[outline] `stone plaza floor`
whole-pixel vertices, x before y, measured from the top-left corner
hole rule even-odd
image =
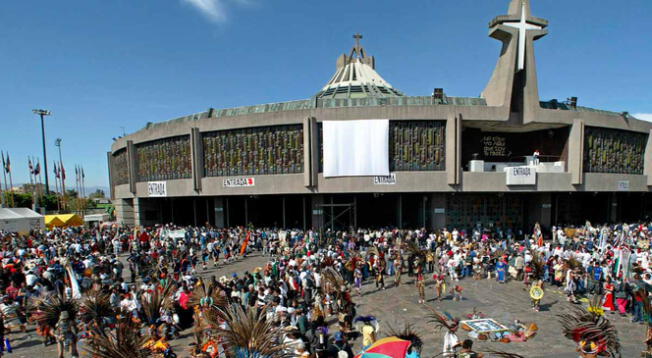
[[[561,291],[556,288],[548,288],[542,301],[542,312],[535,312],[531,309],[529,295],[525,290],[522,282],[498,283],[493,280],[478,280],[466,279],[459,282],[463,289],[463,300],[458,302],[448,299],[441,301],[434,301],[434,282],[429,280],[426,290],[427,300],[425,304],[463,319],[476,308],[505,326],[516,320],[526,323],[535,322],[539,327],[538,334],[529,341],[522,343],[475,342],[474,347],[479,350],[487,349],[517,353],[529,358],[549,357],[562,358],[574,358],[578,356],[573,342],[563,337],[557,315],[562,313],[570,307]],[[429,312],[423,305],[417,305],[418,295],[411,277],[403,275],[401,287],[392,287],[393,278],[389,277],[386,281],[388,285],[386,290],[377,290],[371,281],[364,285],[362,297],[355,297],[359,315],[375,315],[380,323],[380,337],[386,336],[390,326],[400,329],[404,323],[411,323],[424,341],[422,357],[429,358],[441,353],[443,342],[443,332],[435,331],[426,317]],[[626,358],[639,357],[644,345],[645,325],[631,323],[629,317],[621,317],[616,314],[606,314],[617,326],[622,347],[622,356]],[[28,335],[17,333],[9,334],[15,351],[8,357],[56,357],[56,346],[44,347],[34,331],[34,327],[30,325]],[[239,274],[264,264],[268,258],[256,255],[215,269],[211,268],[201,274],[206,277]],[[182,337],[171,342],[178,357],[188,357],[189,345],[191,338],[190,330],[182,331]],[[467,338],[467,333],[461,330],[457,333],[461,340]],[[354,344],[354,354],[360,349],[360,338]],[[83,352],[84,346],[83,341],[79,350]],[[331,317],[331,321],[336,321],[335,317]],[[82,356],[90,356],[82,352]]]

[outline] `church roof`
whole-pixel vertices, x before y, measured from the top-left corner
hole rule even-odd
[[[353,36],[356,42],[349,56],[342,54],[337,61],[337,69],[334,75],[315,97],[320,98],[354,98],[377,97],[394,97],[403,96],[403,93],[395,89],[375,71],[375,58],[372,56],[367,56],[365,49],[361,46],[359,41],[362,37],[362,35],[357,34]]]

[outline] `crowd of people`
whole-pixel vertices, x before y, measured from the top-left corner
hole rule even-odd
[[[358,313],[355,301],[367,281],[380,291],[403,285],[413,285],[415,302],[424,303],[428,298],[462,300],[465,280],[521,281],[530,288],[533,309],[539,310],[542,292],[555,286],[564,291],[570,302],[579,303],[578,297],[601,297],[591,308],[630,316],[633,322],[650,323],[648,296],[652,283],[649,244],[652,234],[652,225],[642,223],[595,226],[588,223],[577,227],[554,227],[546,238],[538,225],[530,232],[519,235],[496,229],[478,228],[471,230],[375,230],[315,231],[244,228],[181,227],[166,225],[137,229],[120,226],[56,229],[28,234],[2,233],[0,288],[2,293],[0,333],[5,351],[10,351],[13,331],[26,331],[35,325],[44,345],[57,344],[59,357],[79,357],[78,343],[94,357],[174,356],[215,357],[249,357],[253,355],[273,357],[323,357],[354,358],[353,344],[359,340],[364,350],[379,340],[377,319]],[[206,276],[207,269],[245,258],[252,250],[268,257],[268,263],[249,271],[221,277]],[[482,353],[472,351],[472,341],[459,341],[451,328],[442,353],[448,357],[482,357]],[[614,345],[594,337],[576,339],[581,355],[592,357],[589,352],[614,350]],[[407,328],[393,334],[410,342],[406,355],[418,358],[422,343],[418,334]],[[194,340],[188,352],[173,352],[170,343],[186,330],[192,330]]]

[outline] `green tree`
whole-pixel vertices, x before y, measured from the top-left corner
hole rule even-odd
[[[88,197],[92,199],[93,198],[104,198],[106,197],[104,191],[100,189],[97,189],[96,191],[90,194],[89,195]]]

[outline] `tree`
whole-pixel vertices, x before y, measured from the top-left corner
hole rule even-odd
[[[93,198],[104,198],[106,197],[104,191],[100,189],[97,189],[96,191],[90,194],[89,195],[88,197],[92,199]]]
[[[71,198],[76,198],[78,197],[78,193],[77,191],[73,189],[70,189],[66,191],[66,197]]]

